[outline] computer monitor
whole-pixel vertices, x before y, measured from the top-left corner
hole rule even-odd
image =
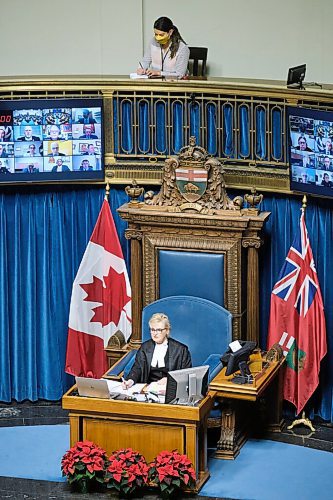
[[[227,376],[231,375],[241,369],[241,364],[248,361],[250,355],[256,346],[256,342],[252,341],[239,341],[242,347],[238,350],[234,352],[229,348],[226,352],[221,358],[222,364],[227,367],[225,375]]]
[[[304,88],[302,84],[304,80],[306,71],[306,63],[295,67],[289,68],[288,72],[287,83],[287,87],[292,88],[302,89]]]
[[[166,390],[165,403],[170,403],[173,401],[182,400],[182,401],[195,396],[196,398],[205,396],[208,388],[208,380],[209,364],[195,367],[178,370],[170,371],[167,376],[167,385]]]

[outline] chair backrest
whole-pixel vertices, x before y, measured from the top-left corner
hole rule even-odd
[[[169,318],[171,325],[171,337],[182,342],[188,346],[191,354],[193,366],[201,366],[211,354],[218,354],[222,355],[227,349],[229,344],[232,340],[232,317],[231,313],[218,304],[202,298],[182,295],[184,296],[173,296],[160,299],[148,305],[143,309],[142,320],[142,341],[148,340],[150,336],[148,321],[153,314],[158,312],[166,314]]]
[[[208,48],[204,47],[189,47],[190,52],[189,59],[190,65],[189,63],[190,75],[193,76],[199,76],[206,77],[206,68]]]

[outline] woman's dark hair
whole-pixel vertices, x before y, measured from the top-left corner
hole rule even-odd
[[[160,17],[155,21],[154,25],[154,29],[165,32],[169,32],[172,28],[173,32],[171,36],[170,55],[172,59],[175,56],[178,50],[180,41],[186,43],[181,36],[178,29],[168,17]]]

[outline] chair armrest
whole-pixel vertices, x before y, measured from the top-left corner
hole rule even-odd
[[[137,351],[138,350],[132,349],[134,350],[129,351],[112,366],[105,375],[107,377],[120,377],[126,368],[127,370],[127,365],[130,364],[130,368],[133,365]]]
[[[223,367],[223,365],[220,359],[221,358],[221,354],[211,354],[206,360],[203,364],[204,365],[209,365],[209,371],[208,382],[209,384],[221,370]]]

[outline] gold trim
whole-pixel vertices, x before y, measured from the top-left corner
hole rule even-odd
[[[189,129],[190,103],[196,103],[200,114],[200,139],[204,147],[207,141],[207,130],[206,115],[210,105],[214,106],[216,117],[216,159],[224,163],[225,179],[228,187],[249,189],[253,184],[265,191],[290,193],[286,145],[285,114],[286,106],[300,106],[313,109],[333,111],[333,85],[323,85],[322,89],[312,87],[305,90],[294,90],[286,88],[285,82],[275,81],[217,78],[206,80],[160,81],[154,80],[137,81],[121,76],[66,76],[4,77],[0,79],[0,100],[43,99],[86,98],[102,98],[104,103],[105,123],[104,133],[105,139],[105,162],[106,166],[105,179],[113,184],[126,184],[134,178],[141,184],[159,185],[162,177],[162,164],[166,158],[166,154],[150,155],[139,150],[139,115],[135,104],[146,103],[150,106],[151,118],[149,133],[149,144],[157,151],[156,122],[154,117],[156,110],[154,103],[165,102],[166,124],[165,142],[172,153],[173,138],[172,127],[176,102],[183,114],[183,143],[186,144],[190,133]],[[239,115],[241,106],[245,106],[249,114],[249,154],[242,158],[235,159],[222,156],[224,131],[223,110],[225,105],[232,106],[234,122],[233,137],[236,157],[240,144]],[[128,100],[133,106],[133,150],[128,154],[119,154],[115,152],[114,121],[114,104],[118,109],[122,100]],[[265,112],[266,134],[265,140],[267,161],[258,156],[256,149],[256,133],[255,122],[256,110],[262,108]],[[272,131],[273,111],[281,112],[281,139],[284,143],[281,158],[273,158]],[[117,136],[118,145],[121,140],[121,131],[118,127]]]

